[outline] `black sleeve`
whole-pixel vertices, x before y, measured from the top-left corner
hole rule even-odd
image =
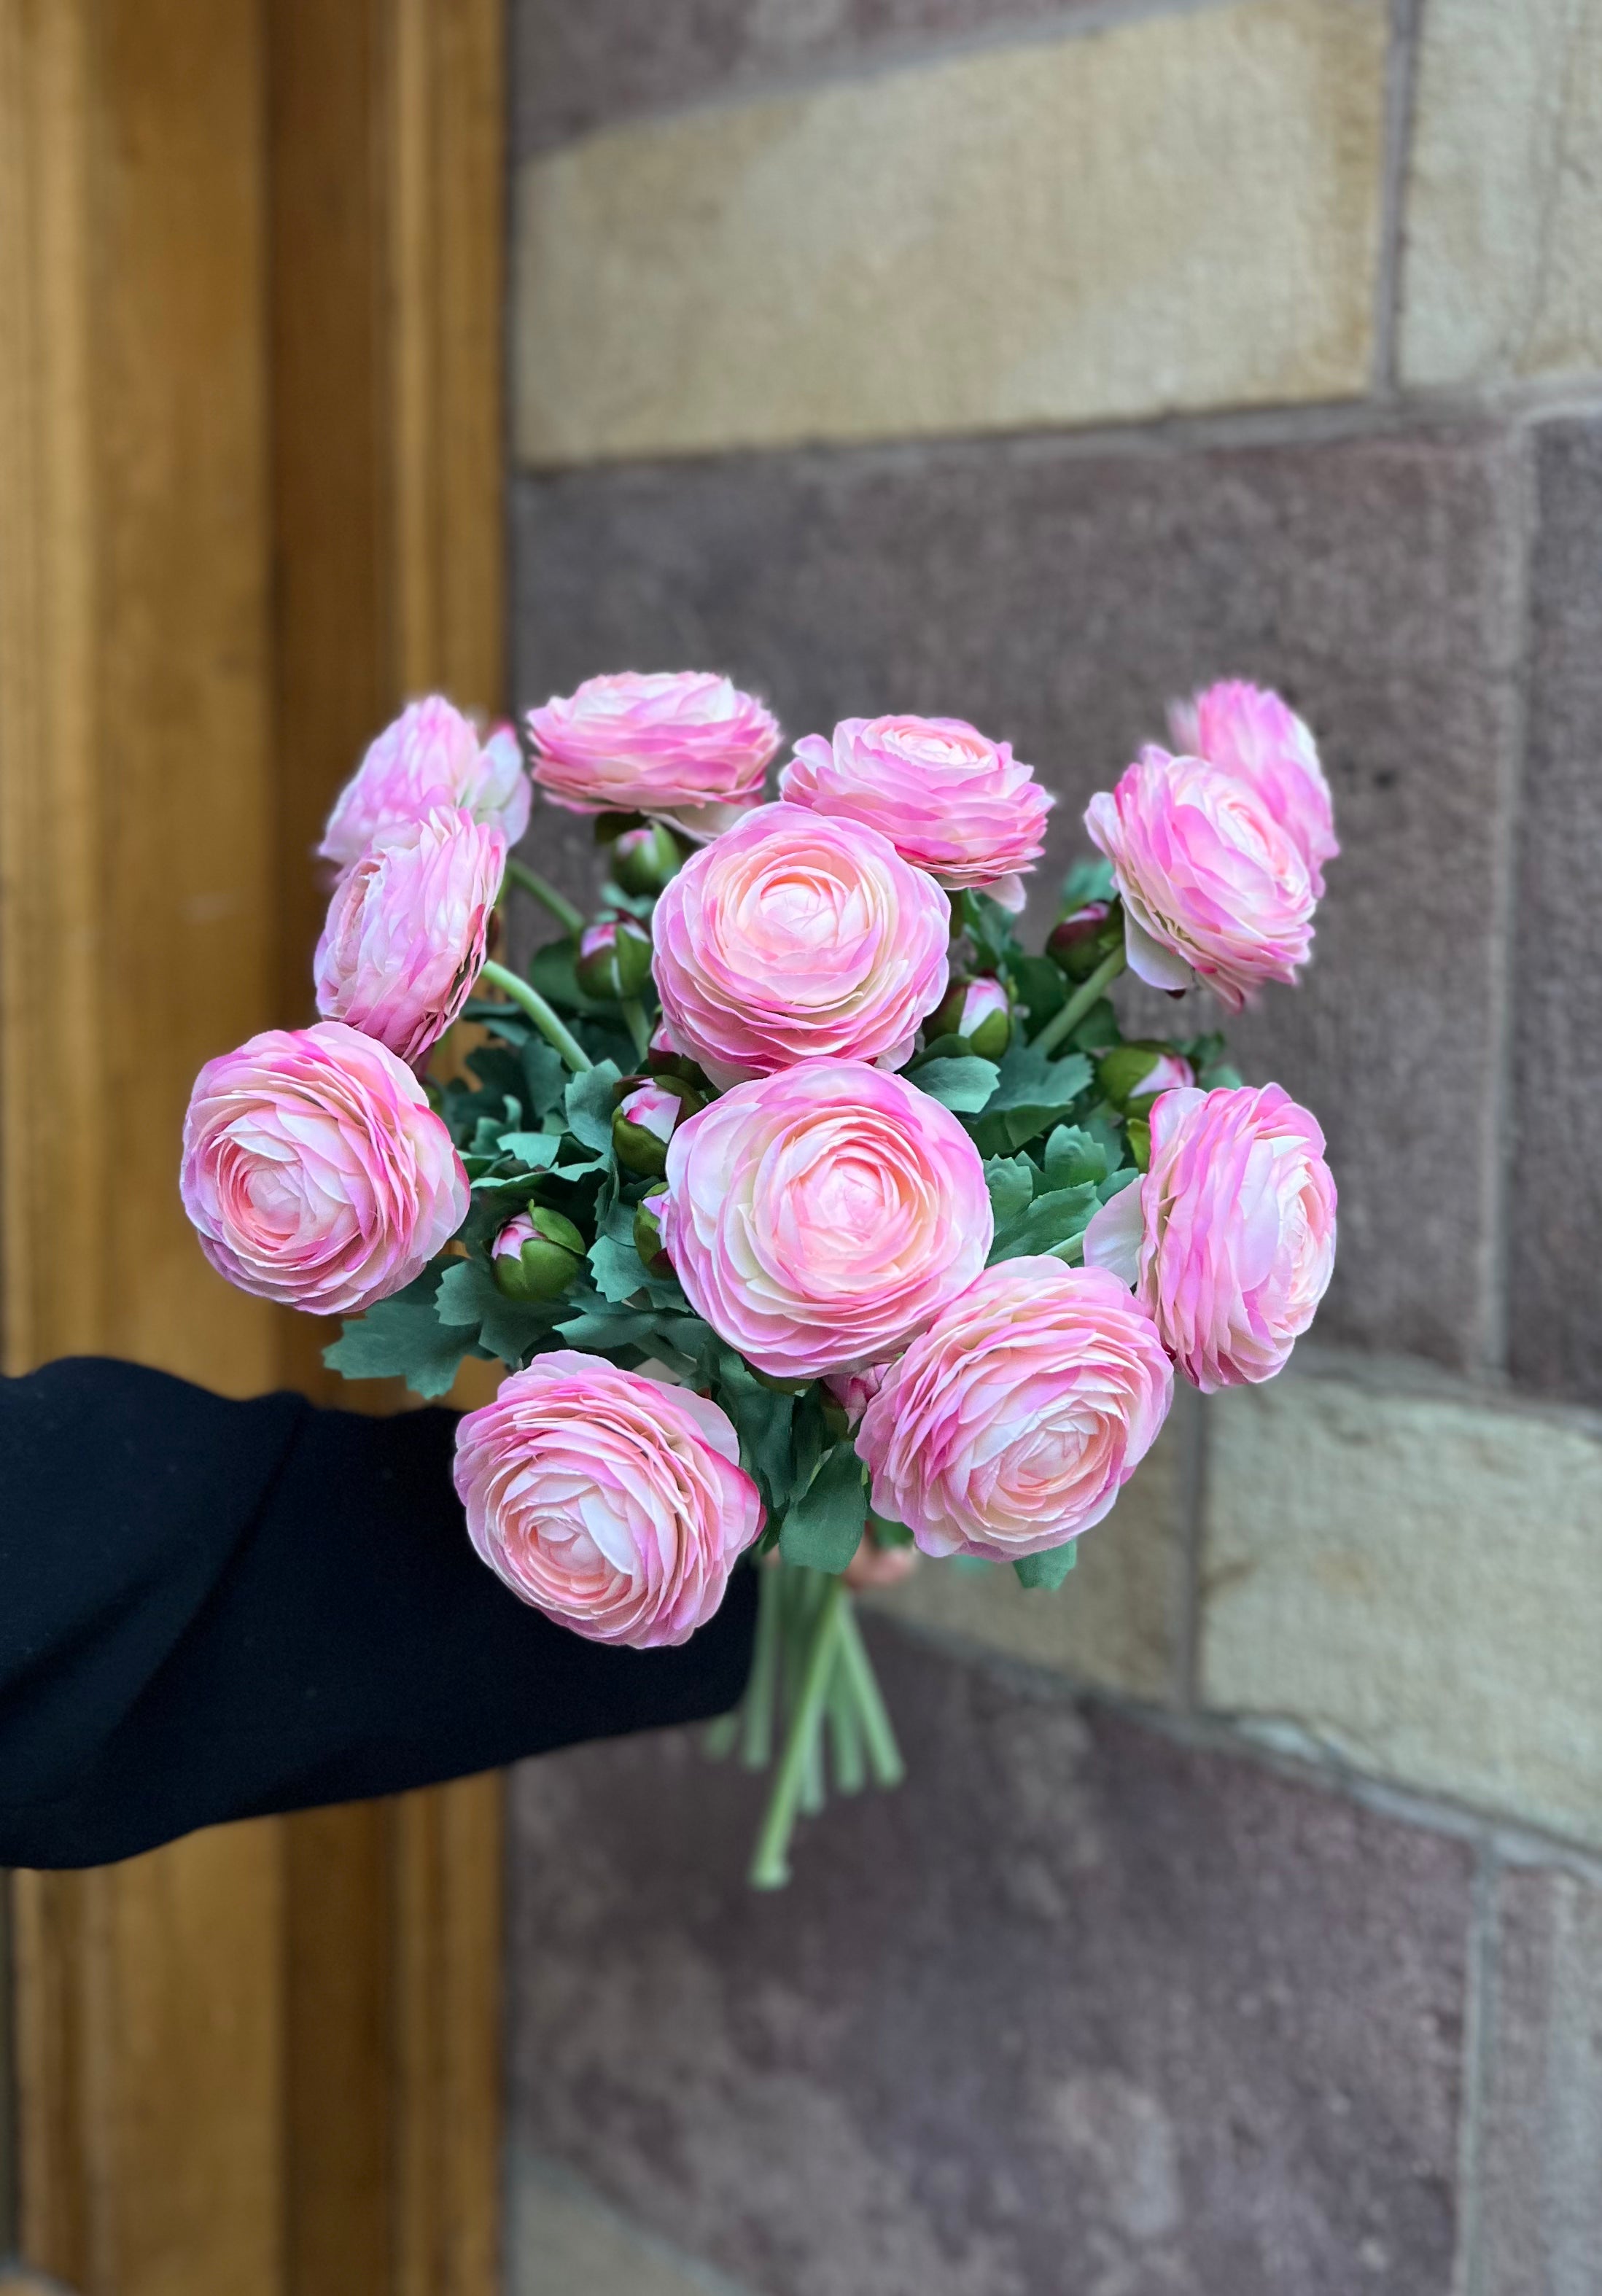
[[[573,1742],[714,1715],[739,1698],[750,1660],[754,1574],[738,1570],[719,1614],[682,1649],[638,1652],[592,1644],[549,1623],[507,1592],[472,1554],[450,1480],[455,1416],[430,1409],[383,1420],[317,1408],[289,1393],[235,1403],[152,1370],[103,1359],[69,1359],[0,1384],[0,1864],[53,1867],[109,1863],[218,1821],[387,1793],[468,1774]]]

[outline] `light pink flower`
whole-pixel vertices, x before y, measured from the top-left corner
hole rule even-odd
[[[874,1510],[909,1529],[923,1552],[1010,1561],[1061,1546],[1105,1517],[1158,1433],[1171,1402],[1172,1374],[1155,1328],[1115,1277],[1042,1257],[1016,1259],[988,1270],[945,1309],[891,1367],[856,1432],[856,1448],[871,1471]]]
[[[505,863],[506,840],[499,827],[479,825],[464,809],[440,807],[413,821],[389,824],[341,880],[333,894],[314,962],[317,1009],[325,1019],[343,1021],[378,1039],[410,1065],[421,1062],[464,1005],[484,962],[487,933]]]
[[[617,1114],[624,1122],[641,1128],[664,1144],[670,1140],[685,1111],[684,1099],[663,1085],[649,1079],[633,1087],[618,1104]]]
[[[1113,791],[1093,796],[1084,818],[1090,837],[1109,860],[1124,905],[1127,960],[1135,974],[1154,987],[1182,990],[1198,974],[1229,1011],[1239,1011],[1265,981],[1290,982],[1310,953],[1314,895],[1301,850],[1250,784],[1217,767],[1148,746],[1121,777]]]
[[[492,1403],[463,1417],[457,1431],[455,1480],[476,1552],[513,1593],[549,1618],[589,1640],[643,1648],[681,1644],[719,1609],[735,1562],[762,1529],[764,1513],[756,1486],[740,1468],[736,1431],[719,1406],[684,1387],[665,1385],[587,1353],[560,1349],[505,1380]]]
[[[1009,909],[1022,908],[1024,898],[1019,873],[1031,869],[1043,850],[1046,816],[1055,800],[1034,779],[1032,768],[1015,759],[1009,744],[994,742],[962,719],[889,716],[869,720],[850,718],[836,726],[831,741],[820,735],[803,736],[779,780],[782,796],[825,814],[857,819],[888,837],[906,860],[928,871],[949,890],[982,887]]]
[[[555,802],[574,812],[634,811],[669,816],[695,834],[710,834],[723,825],[729,808],[746,808],[760,801],[765,771],[782,738],[776,722],[762,704],[718,675],[688,671],[644,675],[629,672],[590,678],[567,697],[556,697],[529,713],[528,723],[536,750],[534,778]]]
[[[994,1230],[979,1152],[954,1115],[903,1080],[858,1062],[816,1059],[731,1091],[677,1128],[667,1152],[668,1194],[661,1213],[663,1242],[695,1311],[759,1369],[775,1377],[801,1379],[862,1367],[890,1356],[983,1267]]]
[[[720,1086],[816,1057],[851,1058],[895,1068],[910,1057],[920,1021],[941,1000],[949,976],[949,905],[931,876],[903,863],[887,839],[859,824],[780,802],[760,808],[692,857],[667,886],[653,912],[654,975],[672,1041]]]
[[[876,1364],[851,1372],[829,1374],[825,1382],[835,1400],[846,1413],[853,1427],[883,1383],[889,1365]]]
[[[501,830],[510,846],[518,842],[528,824],[532,793],[512,728],[502,726],[482,745],[472,722],[441,697],[432,696],[410,705],[371,745],[356,774],[342,790],[329,817],[319,852],[343,869],[354,865],[382,829],[412,822],[439,806],[463,808],[475,821]]]
[[[380,1043],[339,1022],[323,1022],[304,1030],[267,1030],[202,1068],[185,1119],[180,1184],[183,1203],[213,1267],[244,1291],[319,1315],[353,1314],[405,1287],[447,1242],[465,1217],[469,1202],[467,1178],[449,1136],[410,1070]]]
[[[1255,790],[1302,853],[1316,899],[1324,897],[1323,863],[1338,855],[1330,791],[1310,731],[1276,693],[1239,680],[1217,683],[1186,701],[1170,704],[1170,726],[1178,748],[1238,776]]]
[[[1152,1108],[1149,1172],[1097,1212],[1085,1235],[1085,1262],[1116,1274],[1133,1287],[1185,1376],[1204,1391],[1270,1379],[1283,1367],[1295,1340],[1310,1324],[1331,1276],[1335,1247],[1336,1193],[1318,1120],[1273,1083],[1261,1087],[1168,1091]]]

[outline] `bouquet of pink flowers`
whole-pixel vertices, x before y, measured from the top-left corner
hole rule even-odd
[[[1027,1588],[1056,1589],[1159,1433],[1178,1373],[1204,1391],[1273,1376],[1310,1321],[1332,1272],[1336,1201],[1319,1123],[1277,1086],[1243,1086],[1217,1033],[1126,1039],[1107,992],[1124,969],[1177,996],[1202,983],[1229,1013],[1306,962],[1333,838],[1329,794],[1308,728],[1271,693],[1221,684],[1172,710],[1173,752],[1149,746],[1084,817],[1098,856],[1074,867],[1043,954],[1028,952],[1014,929],[1053,800],[1010,750],[957,720],[883,717],[802,739],[764,802],[780,730],[761,704],[718,676],[687,674],[599,677],[529,717],[532,777],[554,804],[593,816],[612,870],[594,922],[516,857],[532,794],[513,732],[488,738],[441,699],[415,704],[375,742],[333,810],[321,851],[340,871],[315,963],[317,1023],[261,1034],[201,1071],[185,1128],[182,1196],[211,1264],[248,1292],[350,1321],[326,1360],[352,1379],[399,1374],[423,1397],[443,1395],[469,1356],[507,1366],[494,1401],[460,1422],[456,1480],[476,1552],[519,1596],[583,1636],[639,1647],[683,1642],[715,1611],[743,1555],[762,1563],[754,1667],[742,1709],[711,1731],[710,1749],[775,1771],[751,1878],[782,1884],[797,1815],[902,1770],[849,1587],[895,1571],[899,1549],[1011,1566]],[[562,927],[521,970],[490,955],[497,904],[513,884],[531,891]],[[448,1081],[428,1075],[431,1053],[458,1020],[477,1037]]]

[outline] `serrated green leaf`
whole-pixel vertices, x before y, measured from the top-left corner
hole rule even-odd
[[[990,1258],[990,1265],[1022,1257],[1057,1252],[1081,1234],[1100,1204],[1096,1185],[1085,1184],[1076,1187],[1043,1193],[997,1235]]]
[[[994,1157],[985,1161],[984,1171],[997,1232],[1023,1211],[1031,1201],[1038,1175],[1037,1168],[1025,1155],[1018,1155],[1009,1158]]]
[[[1056,1060],[1022,1042],[1010,1047],[1002,1062],[996,1090],[982,1113],[970,1127],[983,1154],[1003,1155],[1020,1147],[1073,1111],[1075,1103],[1091,1084],[1090,1062],[1080,1053]]]
[[[742,1464],[759,1481],[770,1509],[782,1507],[794,1485],[793,1432],[797,1398],[762,1384],[734,1350],[719,1348],[715,1383],[718,1398],[734,1424],[740,1441]]]
[[[556,1163],[563,1144],[563,1136],[558,1133],[509,1130],[500,1136],[497,1146],[502,1156],[514,1159],[518,1163],[533,1171],[546,1171]]]
[[[641,1260],[634,1239],[634,1203],[615,1199],[601,1215],[597,1236],[587,1256],[597,1290],[607,1303],[619,1304],[643,1297],[653,1307],[687,1310],[688,1302],[675,1277],[650,1275]]]
[[[983,1110],[995,1090],[999,1071],[997,1063],[972,1054],[927,1060],[908,1074],[906,1079],[948,1109],[960,1113],[977,1113]]]
[[[442,1326],[432,1299],[414,1297],[415,1286],[407,1292],[374,1304],[360,1319],[345,1323],[341,1338],[324,1349],[324,1362],[349,1380],[401,1377],[416,1394],[431,1399],[449,1390],[464,1357],[473,1350],[471,1340],[464,1331]]]
[[[510,1300],[499,1291],[487,1265],[481,1259],[470,1258],[451,1262],[440,1283],[436,1310],[442,1324],[474,1331],[481,1348],[508,1365],[518,1365],[550,1344],[559,1317],[567,1311],[565,1300],[538,1302]]]
[[[611,1153],[614,1089],[620,1079],[620,1070],[608,1060],[571,1078],[565,1090],[565,1111],[569,1130],[581,1144],[604,1156]]]
[[[566,1066],[553,1046],[531,1032],[520,1047],[519,1059],[524,1085],[533,1113],[542,1118],[563,1107],[567,1075]]]
[[[860,1543],[867,1519],[867,1499],[861,1463],[849,1442],[839,1445],[826,1456],[806,1490],[789,1505],[781,1530],[780,1547],[786,1562],[837,1575],[850,1563]]]
[[[1054,1590],[1060,1587],[1075,1564],[1077,1558],[1077,1541],[1070,1541],[1063,1546],[1016,1560],[1012,1566],[1020,1583],[1026,1590]]]
[[[1107,1176],[1108,1161],[1105,1147],[1081,1127],[1057,1126],[1047,1139],[1044,1158],[1044,1169],[1048,1186],[1059,1189],[1088,1183],[1098,1184]]]
[[[964,926],[975,947],[992,966],[1002,966],[1016,957],[1017,950],[1013,915],[983,892],[967,890],[960,898],[960,909]]]

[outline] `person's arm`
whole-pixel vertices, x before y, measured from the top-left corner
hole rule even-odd
[[[569,1742],[719,1714],[739,1698],[749,1663],[755,1594],[752,1572],[737,1570],[719,1614],[680,1650],[635,1652],[585,1643],[519,1603],[472,1554],[450,1479],[455,1416],[431,1409],[382,1420],[321,1409],[287,1393],[234,1403],[158,1373],[108,1360],[70,1359],[0,1385],[0,1866],[72,1866],[118,1860],[206,1824],[407,1789],[475,1772]]]

